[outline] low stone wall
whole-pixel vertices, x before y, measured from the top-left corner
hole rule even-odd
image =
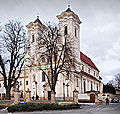
[[[14,103],[14,101],[12,100],[0,100],[0,105],[9,106],[13,105]]]
[[[71,101],[57,101],[55,102],[59,105],[63,105],[74,104],[74,101],[70,100]]]
[[[30,103],[51,103],[51,100],[30,100]]]

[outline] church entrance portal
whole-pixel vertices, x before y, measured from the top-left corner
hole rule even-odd
[[[95,95],[94,94],[90,94],[90,100],[91,102],[95,102]]]
[[[48,91],[48,100],[51,100],[51,91]]]

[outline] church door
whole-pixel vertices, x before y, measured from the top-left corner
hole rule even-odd
[[[94,94],[90,94],[90,100],[91,102],[95,102],[95,95]]]
[[[48,100],[51,100],[51,91],[48,91]]]

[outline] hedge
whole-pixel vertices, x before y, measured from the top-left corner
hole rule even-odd
[[[6,106],[2,105],[0,105],[0,110],[6,108]]]
[[[63,105],[54,104],[42,103],[25,103],[23,104],[18,104],[8,107],[8,112],[14,112],[29,111],[35,111],[50,110],[56,110],[71,109],[77,109],[81,106],[79,104],[75,104]]]

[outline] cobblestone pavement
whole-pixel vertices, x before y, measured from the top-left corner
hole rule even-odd
[[[13,113],[13,114],[120,114],[120,103],[113,103],[115,104],[106,105],[102,104],[104,105],[91,105],[87,106],[89,105],[85,106],[87,105],[83,105],[82,104],[81,109],[72,110],[68,110],[54,111],[49,111],[35,112],[27,112]],[[0,114],[6,114],[4,113],[11,114],[12,114],[12,113],[2,112],[1,110]]]

